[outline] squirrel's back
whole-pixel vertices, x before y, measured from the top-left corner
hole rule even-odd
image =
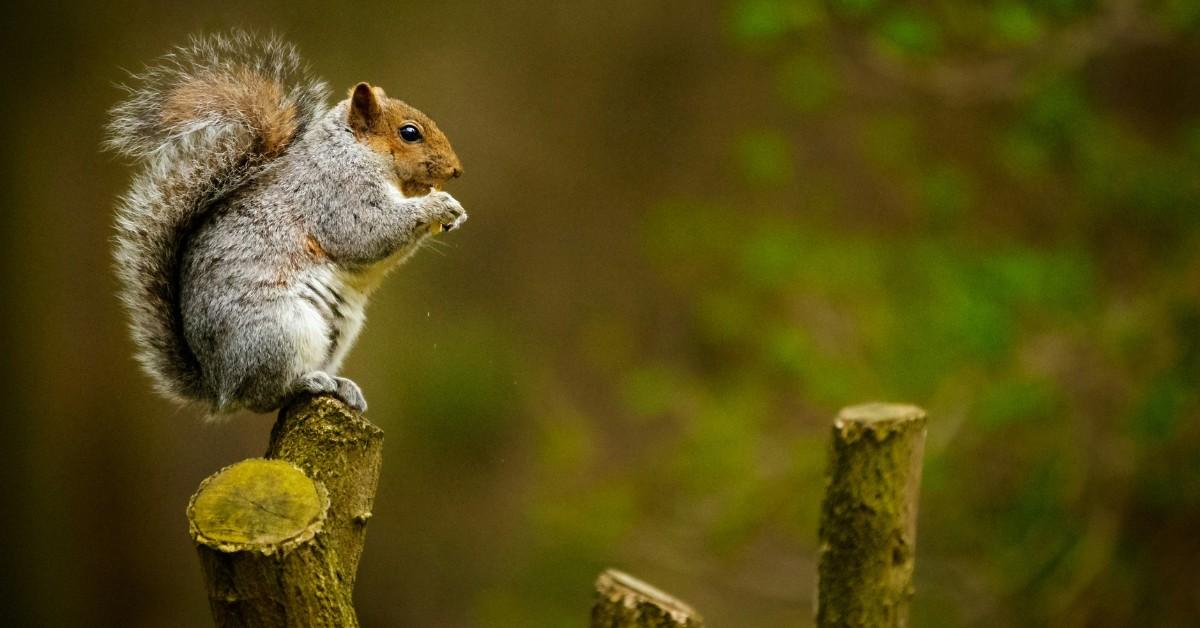
[[[293,47],[275,37],[261,38],[242,32],[194,38],[134,77],[126,99],[113,108],[106,147],[138,161],[142,169],[119,204],[116,221],[115,261],[139,361],[164,393],[181,400],[202,400],[201,377],[198,362],[184,339],[179,302],[179,266],[187,238],[216,204],[252,179],[324,112],[328,91],[324,83],[312,78]]]

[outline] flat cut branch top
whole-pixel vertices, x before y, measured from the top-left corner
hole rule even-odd
[[[834,421],[834,429],[845,442],[852,443],[865,434],[872,434],[877,441],[881,441],[893,433],[908,430],[915,424],[924,425],[926,414],[924,410],[916,406],[907,404],[874,402],[843,408]]]
[[[329,504],[329,498],[323,486],[309,478],[293,464],[281,460],[249,459],[225,468],[202,483],[189,506],[188,513],[194,540],[225,552],[250,549],[267,554],[311,539],[322,527]]]
[[[838,416],[838,421],[849,421],[871,423],[883,421],[900,421],[921,418],[925,416],[925,411],[915,405],[892,403],[873,402],[843,408]]]
[[[595,587],[599,600],[593,611],[593,627],[613,628],[702,628],[703,620],[689,605],[658,589],[621,571],[609,568],[598,577]]]

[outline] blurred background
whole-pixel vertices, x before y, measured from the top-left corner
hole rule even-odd
[[[451,137],[467,173],[451,186],[472,220],[388,278],[345,372],[364,386],[374,421],[387,430],[384,470],[355,597],[364,626],[584,626],[594,576],[610,564],[632,572],[693,603],[714,626],[767,627],[812,624],[818,511],[830,421],[841,406],[877,399],[918,403],[931,415],[920,516],[914,626],[1200,626],[1200,4],[1186,0],[1010,0],[985,2],[850,0],[361,3],[115,2],[13,3],[5,20],[0,268],[3,362],[3,617],[10,626],[205,626],[211,623],[183,509],[200,480],[226,464],[263,453],[273,417],[246,415],[213,425],[156,397],[133,362],[109,262],[112,210],[132,171],[99,148],[107,110],[122,94],[114,85],[192,33],[238,26],[285,33],[338,92],[367,79],[429,113]]]

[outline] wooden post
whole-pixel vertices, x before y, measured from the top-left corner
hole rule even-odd
[[[617,570],[609,569],[600,575],[595,584],[596,597],[591,616],[591,628],[703,628],[703,620],[690,606],[648,584]]]
[[[872,403],[846,408],[835,419],[826,491],[821,510],[819,580],[817,623],[820,628],[865,626],[884,628],[907,626],[915,553],[917,508],[926,426],[925,411],[912,405]]]
[[[266,459],[245,460],[221,471],[202,482],[188,506],[190,530],[201,558],[212,611],[218,628],[265,626],[296,627],[304,626],[357,627],[351,594],[380,471],[383,431],[332,397],[303,397],[281,411],[271,435]]]

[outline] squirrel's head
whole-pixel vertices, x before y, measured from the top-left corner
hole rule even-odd
[[[439,189],[448,180],[462,175],[462,166],[445,135],[428,116],[400,100],[387,97],[382,89],[362,82],[350,90],[347,122],[359,141],[389,161],[394,169],[403,193],[408,196],[424,195],[431,188]]]

